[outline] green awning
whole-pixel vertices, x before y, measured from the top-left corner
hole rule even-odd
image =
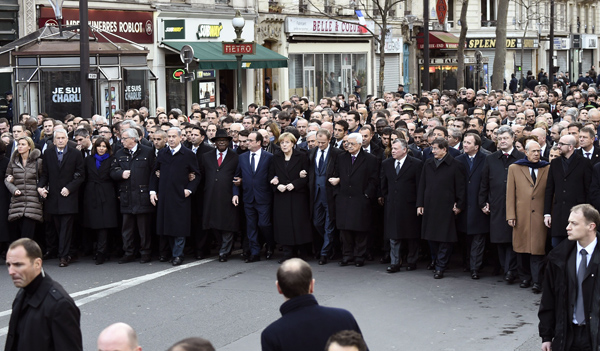
[[[190,45],[194,50],[194,56],[199,65],[198,69],[233,70],[237,69],[237,63],[235,55],[224,55],[222,52],[222,42],[195,42],[163,41],[162,44],[168,49],[178,53],[184,45]],[[288,58],[277,53],[260,45],[256,45],[256,55],[244,55],[242,59],[242,67],[251,69],[274,68],[288,67]]]

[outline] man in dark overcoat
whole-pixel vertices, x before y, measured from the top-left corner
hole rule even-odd
[[[507,283],[511,284],[517,277],[517,257],[512,245],[512,238],[513,228],[508,225],[506,218],[506,188],[508,173],[508,167],[516,161],[525,157],[523,153],[514,148],[514,133],[510,126],[501,126],[497,132],[498,150],[490,155],[486,157],[482,172],[480,189],[479,194],[479,206],[483,212],[490,216],[490,242],[497,245],[498,254],[500,263],[505,275],[504,278]]]
[[[42,174],[38,183],[38,193],[45,198],[45,211],[52,216],[56,231],[58,238],[53,234],[47,238],[48,251],[52,253],[57,252],[60,267],[67,267],[72,258],[69,254],[71,246],[72,235],[75,218],[79,211],[79,189],[84,181],[85,173],[82,153],[74,147],[67,146],[68,138],[66,130],[58,128],[54,133],[54,146],[49,148],[43,156]]]
[[[555,247],[563,240],[567,238],[567,233],[566,229],[568,222],[569,212],[572,207],[576,205],[588,202],[588,197],[592,174],[592,166],[589,159],[585,158],[580,152],[575,152],[577,141],[573,135],[564,135],[559,140],[558,144],[561,156],[555,159],[551,163],[546,188],[544,210],[544,222],[547,227],[551,228],[552,246]]]
[[[337,227],[340,231],[343,247],[343,256],[340,266],[346,266],[352,262],[358,267],[363,267],[367,248],[368,235],[372,227],[373,208],[372,203],[377,197],[379,182],[379,173],[377,157],[362,150],[362,136],[358,133],[353,133],[348,136],[347,151],[338,156],[335,172],[335,176],[328,180],[335,187],[336,205],[336,221]]]
[[[463,163],[467,172],[467,203],[466,210],[459,214],[457,226],[460,234],[467,239],[468,245],[462,249],[467,251],[469,259],[469,267],[472,279],[479,279],[479,272],[482,265],[486,239],[489,232],[490,221],[489,216],[481,211],[478,200],[480,188],[482,173],[486,156],[482,151],[482,141],[479,134],[471,133],[467,133],[463,139],[463,147],[464,153],[457,157],[456,160]]]
[[[155,208],[150,201],[150,178],[154,168],[155,154],[152,148],[138,143],[139,135],[135,129],[131,128],[124,131],[121,137],[123,147],[116,152],[111,167],[111,178],[116,182],[120,201],[120,212],[122,216],[122,232],[124,256],[118,262],[125,263],[133,261],[135,257],[134,241],[137,230],[140,240],[141,263],[150,262],[152,229],[152,222]]]
[[[7,253],[6,263],[9,274],[15,286],[20,289],[13,303],[6,340],[5,351],[23,351],[27,350],[46,351],[79,351],[83,350],[80,326],[80,311],[73,300],[60,284],[56,282],[43,271],[42,252],[39,246],[32,239],[22,238],[12,243]]]
[[[175,267],[183,262],[183,253],[186,237],[190,236],[191,230],[191,196],[196,190],[200,181],[198,165],[195,154],[190,150],[184,147],[181,142],[181,129],[172,126],[167,133],[169,148],[165,147],[159,152],[151,178],[150,187],[150,199],[153,205],[157,206],[157,234],[168,238],[171,247],[173,259],[172,263]]]
[[[313,295],[315,281],[312,277],[311,267],[304,260],[293,258],[282,263],[277,272],[277,291],[284,296],[286,301],[281,305],[280,310],[282,317],[265,328],[261,334],[261,341],[262,351],[295,351],[324,350],[328,339],[332,335],[342,330],[352,330],[361,333],[359,326],[351,313],[343,309],[320,306]]]
[[[422,238],[429,241],[431,252],[435,262],[434,279],[443,279],[452,250],[453,243],[457,241],[456,216],[466,208],[466,170],[463,164],[453,158],[448,152],[448,141],[437,137],[432,143],[431,149],[434,157],[425,161],[419,184],[419,188],[417,200],[417,214],[423,215],[422,230]]]
[[[240,214],[233,202],[233,182],[238,165],[239,154],[228,148],[231,138],[224,129],[218,129],[211,141],[216,144],[216,150],[202,154],[201,176],[204,181],[204,195],[203,226],[204,230],[211,230],[219,244],[219,262],[226,262],[232,248],[234,233],[239,231],[240,221]]]
[[[334,233],[336,229],[335,220],[335,210],[334,187],[327,180],[334,176],[336,162],[338,157],[343,151],[330,145],[331,133],[325,129],[319,129],[316,135],[317,143],[317,147],[310,150],[309,155],[310,166],[308,172],[310,197],[309,195],[310,211],[313,224],[319,236],[323,238],[323,243],[319,250],[319,265],[326,264],[334,242]]]
[[[416,210],[417,192],[422,170],[422,161],[408,155],[408,146],[405,139],[397,139],[392,142],[392,158],[387,159],[382,162],[380,178],[381,182],[381,191],[384,208],[384,237],[390,241],[390,251],[391,265],[387,268],[387,272],[392,273],[398,272],[402,263],[400,253],[403,240],[408,245],[407,270],[415,270],[418,257],[419,241],[421,234],[421,218],[417,216]]]

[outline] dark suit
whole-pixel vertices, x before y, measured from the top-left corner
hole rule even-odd
[[[600,162],[600,148],[594,146],[590,152],[588,153],[590,153],[589,157],[587,157],[586,152],[581,148],[576,151],[580,153],[584,157],[589,159],[592,166],[593,166],[599,162]]]
[[[481,136],[482,142],[481,148],[482,148],[488,151],[493,152],[497,151],[497,147],[494,141],[484,136]]]
[[[408,253],[407,262],[409,266],[416,267],[421,229],[421,218],[417,216],[416,211],[417,192],[422,170],[423,161],[406,155],[398,174],[395,169],[396,159],[389,158],[382,162],[380,175],[381,183],[381,193],[384,199],[384,230],[385,238],[390,240],[390,255],[392,264],[400,264],[401,240],[407,240],[408,246]]]
[[[361,333],[359,326],[350,312],[342,309],[320,306],[312,294],[307,294],[292,298],[281,305],[280,310],[282,317],[265,328],[261,334],[261,341],[262,351],[319,351],[324,350],[328,339],[331,335],[343,330],[351,330]]]
[[[29,290],[33,289],[29,298],[24,289],[20,289],[12,305],[12,312],[8,328],[5,351],[21,351],[25,350],[48,351],[70,350],[75,351],[83,350],[80,326],[80,311],[72,299],[60,284],[56,282],[47,274],[40,273],[28,286]]]
[[[61,258],[67,258],[70,249],[71,243],[74,220],[79,211],[79,189],[84,181],[85,173],[83,158],[81,152],[75,148],[67,146],[62,156],[62,162],[59,162],[59,158],[56,146],[52,146],[42,157],[43,161],[42,174],[38,183],[38,187],[43,188],[48,186],[48,194],[45,203],[45,212],[52,215],[58,237],[58,241],[54,235],[47,237],[48,251],[53,252],[58,248],[58,256]],[[65,196],[61,195],[63,187],[69,190],[69,195]]]
[[[570,162],[565,172],[564,165],[565,162],[564,157],[558,157],[552,161],[548,177],[545,196],[544,215],[552,214],[551,233],[553,240],[553,248],[561,240],[566,238],[567,234],[566,230],[570,209],[576,205],[588,202],[589,188],[591,182],[592,168],[590,161],[582,156],[579,152],[574,152],[570,159]]]
[[[336,162],[338,157],[343,151],[334,147],[329,146],[326,152],[326,157],[322,165],[317,166],[317,162],[321,162],[320,158],[321,150],[317,147],[309,151],[309,158],[310,164],[308,172],[309,177],[310,205],[312,221],[318,233],[323,239],[323,244],[319,252],[319,256],[328,256],[333,244],[335,227],[335,218],[334,187],[329,183],[328,179],[334,176]]]
[[[258,232],[259,228],[265,237],[268,246],[267,251],[272,251],[275,245],[273,236],[272,215],[273,195],[270,183],[269,172],[273,155],[261,149],[259,158],[254,154],[256,169],[251,168],[252,151],[248,151],[240,155],[238,161],[238,165],[235,177],[242,177],[242,182],[243,204],[246,217],[247,235],[249,242],[250,254],[253,256],[259,256],[261,247],[259,243]],[[234,186],[233,191],[234,196],[240,196],[240,189]]]
[[[481,182],[479,194],[479,209],[483,208],[489,203],[490,215],[490,242],[498,245],[498,254],[500,263],[505,273],[511,272],[515,273],[517,269],[517,262],[516,255],[512,247],[512,238],[513,228],[508,225],[506,218],[506,188],[508,173],[508,167],[519,159],[525,158],[524,154],[514,148],[506,159],[501,149],[486,157],[481,177]]]
[[[474,156],[473,162],[471,167],[468,154],[463,154],[456,158],[456,160],[463,163],[467,172],[467,203],[466,210],[460,213],[458,217],[457,228],[462,235],[467,235],[466,239],[470,242],[470,250],[466,253],[465,257],[469,257],[470,271],[474,270],[479,271],[483,261],[483,256],[485,245],[485,240],[489,232],[490,224],[489,216],[482,212],[478,200],[485,159],[486,155],[480,150]]]
[[[431,151],[431,147],[426,147],[422,152],[422,158],[423,162],[434,157]],[[460,151],[449,146],[448,149],[448,153],[454,158],[458,157],[461,153]]]
[[[379,191],[379,173],[377,157],[365,152],[361,148],[357,154],[353,165],[351,155],[348,151],[338,156],[335,173],[341,180],[335,188],[336,198],[336,224],[341,233],[343,248],[343,262],[349,262],[355,259],[357,264],[364,263],[364,255],[366,254],[368,233],[372,229],[373,205]]]
[[[552,350],[557,351],[569,350],[573,343],[576,332],[583,332],[589,344],[590,350],[598,350],[599,344],[600,307],[598,300],[600,288],[600,246],[597,241],[595,249],[590,258],[582,285],[582,290],[586,324],[583,328],[573,326],[574,307],[576,306],[578,285],[577,276],[576,259],[579,254],[576,241],[564,240],[548,254],[543,286],[543,292],[538,313],[539,321],[539,334],[543,342],[552,341]],[[598,231],[596,239],[598,241]]]
[[[202,224],[204,195],[203,186],[200,185],[192,195],[192,237],[195,243],[195,253],[197,258],[205,257],[210,254],[210,235],[204,231]],[[200,170],[202,167],[202,158],[203,154],[211,151],[215,152],[215,148],[205,143],[201,143],[196,150],[192,144],[191,150],[195,153],[197,162]],[[204,180],[200,179],[201,185]]]

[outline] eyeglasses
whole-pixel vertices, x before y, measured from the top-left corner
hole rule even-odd
[[[557,145],[562,146],[570,146],[570,144],[566,143],[558,142]]]

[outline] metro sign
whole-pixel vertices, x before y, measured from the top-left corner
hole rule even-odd
[[[223,55],[254,55],[256,52],[256,43],[253,42],[249,43],[243,43],[223,42]]]

